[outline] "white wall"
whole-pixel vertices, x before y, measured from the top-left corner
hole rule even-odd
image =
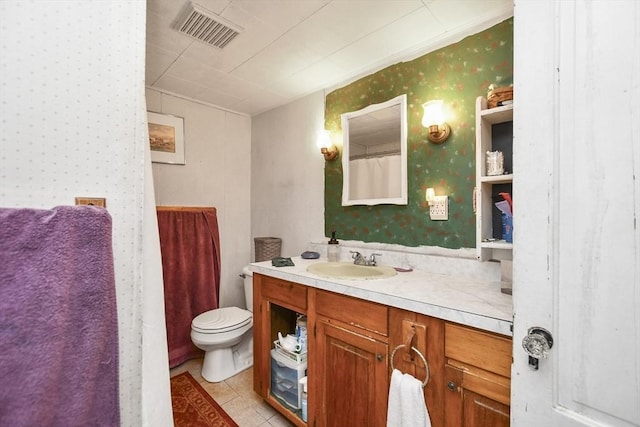
[[[0,1],[0,100],[0,205],[4,207],[49,208],[59,205],[73,205],[75,196],[105,197],[113,222],[112,231],[118,318],[121,422],[123,426],[172,425],[166,345],[161,295],[162,288],[159,258],[145,249],[145,245],[154,241],[153,236],[145,236],[144,207],[150,185],[145,174],[145,152],[148,145],[144,99],[145,2],[134,0],[114,2],[60,1],[4,1]],[[149,309],[160,313],[148,318],[147,299],[161,305]],[[143,323],[150,333],[142,339]],[[155,267],[150,264],[151,259],[159,261]]]
[[[259,115],[252,118],[251,138],[252,142],[251,201],[251,238],[269,236],[282,238],[282,256],[296,256],[307,249],[310,241],[322,239],[324,235],[324,159],[316,145],[316,133],[324,128],[324,93],[318,92],[299,100]]]
[[[250,117],[147,88],[147,109],[150,111],[184,117],[185,165],[176,165],[153,163],[153,170],[156,204],[166,206],[211,206],[217,209],[220,234],[221,254],[221,275],[220,298],[222,306],[245,306],[243,284],[240,274],[243,266],[251,261],[250,229],[251,123]]]

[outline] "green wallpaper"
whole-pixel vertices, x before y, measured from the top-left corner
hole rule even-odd
[[[513,82],[513,17],[493,27],[461,41],[408,62],[396,64],[326,95],[325,128],[332,131],[334,141],[342,141],[340,114],[358,110],[368,105],[385,101],[401,94],[407,93],[408,111],[408,205],[348,206],[341,206],[342,184],[341,158],[325,163],[325,232],[327,236],[335,229],[339,239],[398,244],[406,246],[438,246],[448,248],[475,247],[475,217],[472,206],[472,195],[475,184],[475,101],[478,95],[486,96],[489,84],[505,86]],[[443,145],[434,145],[426,139],[426,130],[421,124],[423,102],[434,99],[443,99],[452,134]],[[432,221],[429,217],[425,194],[426,187],[434,187],[438,195],[449,194],[449,221]]]

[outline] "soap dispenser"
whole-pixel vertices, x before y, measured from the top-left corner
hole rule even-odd
[[[332,236],[328,243],[327,253],[328,261],[331,262],[338,262],[340,259],[340,254],[341,250],[339,246],[339,243],[335,236],[336,232],[332,230]]]

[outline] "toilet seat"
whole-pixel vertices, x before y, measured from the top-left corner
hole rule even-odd
[[[225,333],[246,327],[252,323],[252,313],[247,310],[241,309],[237,307],[227,307],[212,310],[202,313],[193,319],[191,324],[192,330],[204,334],[218,334]]]

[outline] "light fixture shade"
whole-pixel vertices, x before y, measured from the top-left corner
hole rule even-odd
[[[423,104],[423,108],[424,112],[423,114],[422,125],[425,127],[429,127],[435,125],[440,126],[445,123],[443,108],[443,100],[433,100],[427,102]]]
[[[449,126],[445,121],[443,109],[443,100],[433,100],[423,104],[423,108],[424,112],[422,121],[422,125],[428,129],[428,134],[427,136],[430,141],[436,144],[441,144],[449,137],[451,130]]]
[[[322,130],[318,132],[317,141],[317,147],[321,149],[324,148],[329,148],[333,145],[331,141],[330,135],[330,131],[328,130]]]
[[[337,157],[338,151],[336,146],[332,143],[330,135],[330,131],[326,130],[321,130],[318,134],[316,143],[321,152],[327,161],[333,160]]]

